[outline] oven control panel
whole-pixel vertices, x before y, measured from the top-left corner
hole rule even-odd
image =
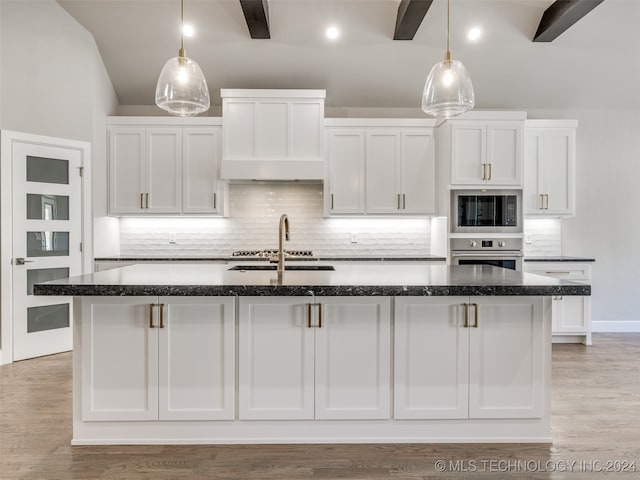
[[[451,238],[451,251],[479,251],[483,250],[488,251],[521,251],[523,248],[523,239],[519,237],[513,238]]]

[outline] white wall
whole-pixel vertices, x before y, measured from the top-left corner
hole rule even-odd
[[[0,4],[1,15],[0,92],[0,128],[24,132],[92,142],[93,197],[95,254],[106,255],[118,253],[118,220],[106,217],[106,116],[114,113],[118,106],[118,101],[93,37],[82,27],[54,0],[3,0]]]
[[[637,300],[640,293],[640,248],[637,243],[640,236],[640,214],[638,209],[640,177],[640,110],[579,110],[573,111],[529,110],[529,118],[573,118],[579,121],[577,137],[577,217],[562,221],[562,254],[595,257],[596,261],[593,268],[592,313],[595,329],[623,329],[626,322],[628,329],[640,327],[640,312]]]
[[[96,246],[94,254],[115,254],[119,252],[117,219],[106,218],[106,116],[116,111],[118,101],[92,36],[82,27],[54,0],[0,0],[0,128],[3,129],[90,142],[92,146],[93,202]]]

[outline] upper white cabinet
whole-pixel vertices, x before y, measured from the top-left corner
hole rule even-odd
[[[575,215],[575,150],[577,121],[571,120],[528,120],[525,124],[525,177],[523,194],[524,208],[524,215],[534,217],[566,217]]]
[[[224,131],[221,174],[223,179],[251,179],[274,180],[297,179],[315,179],[319,180],[324,178],[324,90],[258,90],[222,89]]]
[[[390,299],[385,297],[250,297],[239,297],[239,420],[361,419],[390,419],[390,392],[391,362]]]
[[[167,127],[148,128],[112,127],[110,131],[110,213],[119,214],[164,213],[180,213],[180,203],[181,187],[180,183],[181,157],[181,133],[179,128]]]
[[[224,188],[219,180],[220,156],[220,119],[180,119],[129,117],[112,117],[109,122],[109,213],[113,215],[180,214],[217,214],[222,212]]]
[[[363,129],[341,128],[327,129],[328,178],[324,186],[325,196],[328,201],[330,212],[338,214],[360,214],[365,212],[365,134]]]
[[[480,185],[517,186],[522,184],[522,175],[523,123],[519,121],[480,121],[453,120],[451,124],[451,147],[452,157],[451,162],[452,172],[451,185]]]
[[[182,213],[209,214],[221,213],[224,193],[224,186],[220,181],[220,139],[221,131],[220,127],[192,127],[183,129],[182,134],[183,151],[182,156],[183,160],[182,179]]]
[[[396,215],[401,214],[434,214],[436,207],[436,165],[433,129],[420,120],[374,119],[357,119],[341,120],[333,119],[327,121],[327,143],[328,175],[325,184],[326,212],[331,215],[348,214]]]

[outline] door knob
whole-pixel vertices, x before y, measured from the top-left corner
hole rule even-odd
[[[15,260],[15,264],[18,265],[24,265],[27,263],[33,263],[33,261],[26,260],[23,258],[16,258]]]

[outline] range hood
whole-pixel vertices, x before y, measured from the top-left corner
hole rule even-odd
[[[229,180],[323,180],[325,173],[324,144],[324,100],[326,96],[326,90],[285,90],[221,89],[223,104],[223,147],[221,167],[221,179]]]

